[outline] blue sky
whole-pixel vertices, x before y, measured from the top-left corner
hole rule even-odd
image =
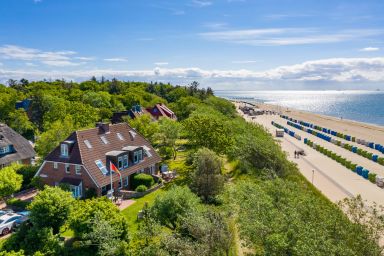
[[[210,86],[216,89],[337,89],[345,88],[356,89],[383,88],[384,74],[384,15],[384,0],[354,0],[171,0],[165,1],[135,0],[0,0],[0,80],[27,78],[31,80],[64,78],[79,81],[95,76],[117,77],[128,80],[159,81],[183,84],[196,80],[204,86]]]

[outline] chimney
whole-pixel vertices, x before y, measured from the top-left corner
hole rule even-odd
[[[99,129],[99,132],[102,133],[109,133],[109,128],[110,124],[105,122],[98,122],[96,123],[96,127],[100,128]]]

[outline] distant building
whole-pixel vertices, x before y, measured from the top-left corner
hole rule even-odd
[[[113,115],[111,119],[112,124],[114,124],[124,122],[124,118],[125,118],[129,117],[133,119],[140,116],[145,114],[149,114],[145,108],[143,108],[139,105],[136,105],[132,107],[132,109],[124,111],[116,112],[113,113]]]
[[[172,119],[177,120],[177,118],[173,111],[169,109],[166,105],[162,103],[158,103],[153,107],[145,109],[157,120],[162,117],[164,117]]]
[[[126,123],[112,124],[98,123],[96,128],[78,131],[73,132],[70,136],[51,152],[45,159],[36,176],[41,177],[44,183],[53,186],[63,183],[69,184],[74,197],[79,198],[84,197],[86,190],[94,188],[99,196],[107,194],[111,187],[110,182],[110,161],[120,170],[122,177],[122,181],[117,173],[112,175],[113,181],[113,189],[124,188],[130,189],[133,175],[139,173],[156,174],[161,159],[149,142]]]
[[[0,169],[13,163],[27,164],[27,165],[32,163],[32,159],[34,158],[36,154],[30,142],[23,137],[5,124],[0,123]]]

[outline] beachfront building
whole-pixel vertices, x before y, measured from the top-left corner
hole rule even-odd
[[[25,164],[28,165],[32,163],[34,158],[36,154],[30,142],[11,128],[6,125],[7,124],[0,123],[0,169],[13,163]]]
[[[162,117],[167,118],[174,119],[172,120],[177,120],[177,118],[173,111],[169,109],[166,105],[162,103],[159,103],[154,106],[146,109],[152,116],[154,118],[157,120]]]
[[[42,179],[44,183],[54,187],[62,183],[68,184],[75,198],[83,198],[87,190],[92,190],[100,196],[105,195],[111,189],[110,172],[110,163],[113,163],[119,170],[121,174],[121,178],[116,174],[112,174],[112,184],[114,190],[123,189],[130,189],[133,175],[139,173],[156,174],[161,159],[149,142],[126,123],[113,124],[103,123],[98,123],[95,128],[85,130],[75,131],[46,157],[42,165],[36,174]]]

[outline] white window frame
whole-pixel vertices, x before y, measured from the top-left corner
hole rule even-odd
[[[67,162],[65,165],[65,171],[66,173],[70,173],[70,166]],[[68,172],[68,170],[69,170],[69,171]]]
[[[118,159],[118,168],[119,170],[124,168],[124,165],[123,156],[119,156]],[[120,164],[121,162],[121,166]]]
[[[84,144],[86,145],[88,149],[91,149],[92,147],[92,145],[89,140],[84,140]]]
[[[128,155],[124,155],[123,158],[123,167],[126,168],[129,166],[129,160]]]
[[[124,185],[126,188],[129,184],[129,176],[126,176],[124,180]]]
[[[53,167],[54,169],[58,169],[58,162],[53,162]]]
[[[100,138],[104,144],[108,144],[109,142],[105,136],[100,136]]]
[[[81,165],[75,165],[75,171],[76,175],[81,175]]]
[[[108,173],[108,171],[103,163],[100,159],[96,160],[95,163],[96,165],[102,173],[103,175],[107,175]],[[100,166],[97,164],[100,163]],[[104,169],[104,173],[103,171]]]
[[[61,156],[68,157],[68,145],[63,143],[61,145]]]
[[[118,136],[119,140],[124,141],[125,140],[121,133],[117,133],[117,138]]]
[[[0,150],[0,154],[5,154],[10,152],[10,146],[4,146],[6,147],[1,147]]]
[[[135,151],[134,154],[134,163],[136,164],[143,160],[143,154],[142,150],[137,150],[139,151]]]

